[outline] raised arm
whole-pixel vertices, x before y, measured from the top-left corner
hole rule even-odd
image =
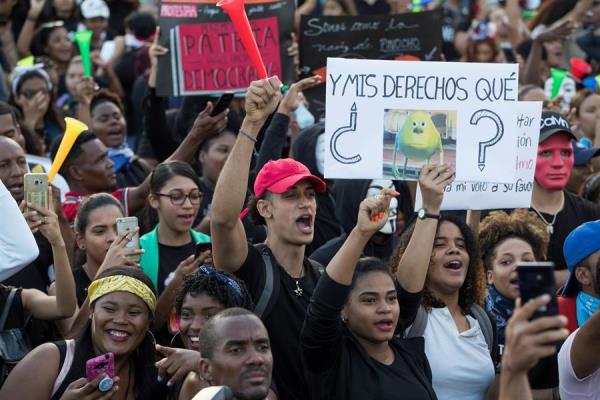
[[[364,248],[371,237],[386,224],[391,197],[399,194],[389,189],[384,189],[379,195],[363,200],[359,207],[357,223],[340,249],[328,265],[325,274],[319,281],[312,297],[301,333],[301,340],[303,357],[309,369],[314,372],[319,372],[330,368],[337,357],[340,347],[340,330],[342,325],[340,313],[349,291],[355,269]]]
[[[398,263],[395,275],[402,288],[411,293],[420,292],[424,287],[438,224],[438,218],[426,218],[424,219],[417,219],[414,230],[407,247]],[[422,168],[419,179],[419,186],[421,190],[422,206],[428,214],[439,215],[442,201],[444,188],[454,180],[454,171],[448,166],[427,165]]]
[[[521,307],[520,299],[517,299],[516,307],[506,327],[506,337],[500,379],[500,391],[499,400],[528,400],[533,399],[527,375],[528,370],[535,366],[541,358],[550,356],[556,352],[555,343],[565,339],[569,333],[565,328],[567,320],[564,316],[545,317],[530,320],[536,310],[549,303],[550,298],[547,294],[534,299]]]
[[[281,97],[280,89],[281,83],[277,77],[272,77],[268,79],[252,82],[247,92],[245,105],[246,115],[233,148],[224,166],[217,182],[213,198],[211,213],[211,228],[213,256],[214,263],[217,268],[229,272],[234,272],[240,268],[247,256],[247,240],[239,214],[244,205],[248,184],[250,165],[257,135],[269,115],[274,112]]]
[[[52,189],[48,189],[49,209],[44,209],[30,203],[26,205],[32,210],[24,213],[34,233],[40,231],[50,243],[52,249],[54,262],[56,295],[52,296],[34,289],[23,289],[23,307],[36,318],[44,320],[52,320],[71,317],[76,310],[77,304],[74,280],[70,265],[69,258],[61,232],[58,218],[54,211]]]
[[[36,26],[37,21],[44,7],[45,0],[30,0],[30,7],[24,24],[19,34],[17,41],[17,49],[19,57],[25,57],[31,54],[31,46]]]

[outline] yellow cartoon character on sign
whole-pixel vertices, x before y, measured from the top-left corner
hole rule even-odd
[[[407,165],[409,159],[418,160],[426,160],[428,164],[432,156],[438,151],[440,152],[440,164],[443,164],[444,160],[442,143],[440,134],[433,122],[429,113],[422,111],[415,111],[408,115],[401,129],[396,135],[393,154],[392,171],[394,178],[405,178]],[[405,159],[402,173],[401,175],[396,164],[397,152],[403,153]]]

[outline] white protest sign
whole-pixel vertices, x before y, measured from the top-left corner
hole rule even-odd
[[[510,208],[530,208],[535,171],[540,128],[540,120],[542,109],[542,102],[517,102],[518,112],[516,120],[517,139],[513,144],[516,149],[516,155],[514,159],[514,164],[516,168],[516,177],[511,183],[464,182],[456,181],[445,189],[441,210],[460,210],[471,209],[476,210]],[[420,189],[417,188],[415,210],[421,209],[422,205]],[[507,165],[510,160],[506,159]]]
[[[514,164],[506,165],[506,159],[514,159],[516,134],[514,127],[518,86],[518,67],[514,64],[496,64],[367,60],[328,58],[326,90],[326,138],[325,178],[399,179],[408,180],[417,179],[421,166],[428,162],[455,165],[458,179],[465,181],[513,182],[515,177]]]

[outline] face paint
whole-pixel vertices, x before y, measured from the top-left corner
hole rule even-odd
[[[325,141],[325,134],[320,134],[317,139],[315,150],[315,156],[316,160],[317,168],[320,174],[324,176],[324,172],[325,154],[326,150]]]
[[[552,191],[564,189],[568,181],[574,162],[573,150],[570,138],[567,134],[558,133],[551,136],[543,142],[539,144],[538,151],[535,175],[535,180],[542,188]]]
[[[394,197],[391,199],[390,206],[390,210],[388,220],[386,224],[378,232],[385,234],[390,235],[394,233],[396,229],[396,220],[398,203],[398,199]],[[367,193],[365,198],[373,197],[379,194],[382,189],[387,188],[395,190],[395,187],[392,180],[373,180],[369,186]]]

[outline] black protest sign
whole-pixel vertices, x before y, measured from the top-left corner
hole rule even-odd
[[[345,17],[317,17],[303,16],[301,22],[301,31],[299,43],[301,72],[302,76],[318,75],[322,76],[322,84],[304,92],[310,104],[310,109],[318,118],[324,116],[325,108],[325,88],[327,57],[363,59],[436,61],[440,59],[442,44],[442,14],[438,11],[427,12],[387,15],[373,15]]]
[[[243,92],[253,80],[259,79],[257,71],[251,61],[239,35],[228,14],[213,3],[202,0],[162,0],[159,6],[160,44],[168,48],[170,53],[159,59],[157,83],[158,96],[181,95],[217,94],[229,91]],[[291,36],[295,9],[293,0],[245,0],[245,9],[268,75],[276,75],[286,82],[292,82],[295,78],[293,60],[287,53],[287,49],[291,44]]]

